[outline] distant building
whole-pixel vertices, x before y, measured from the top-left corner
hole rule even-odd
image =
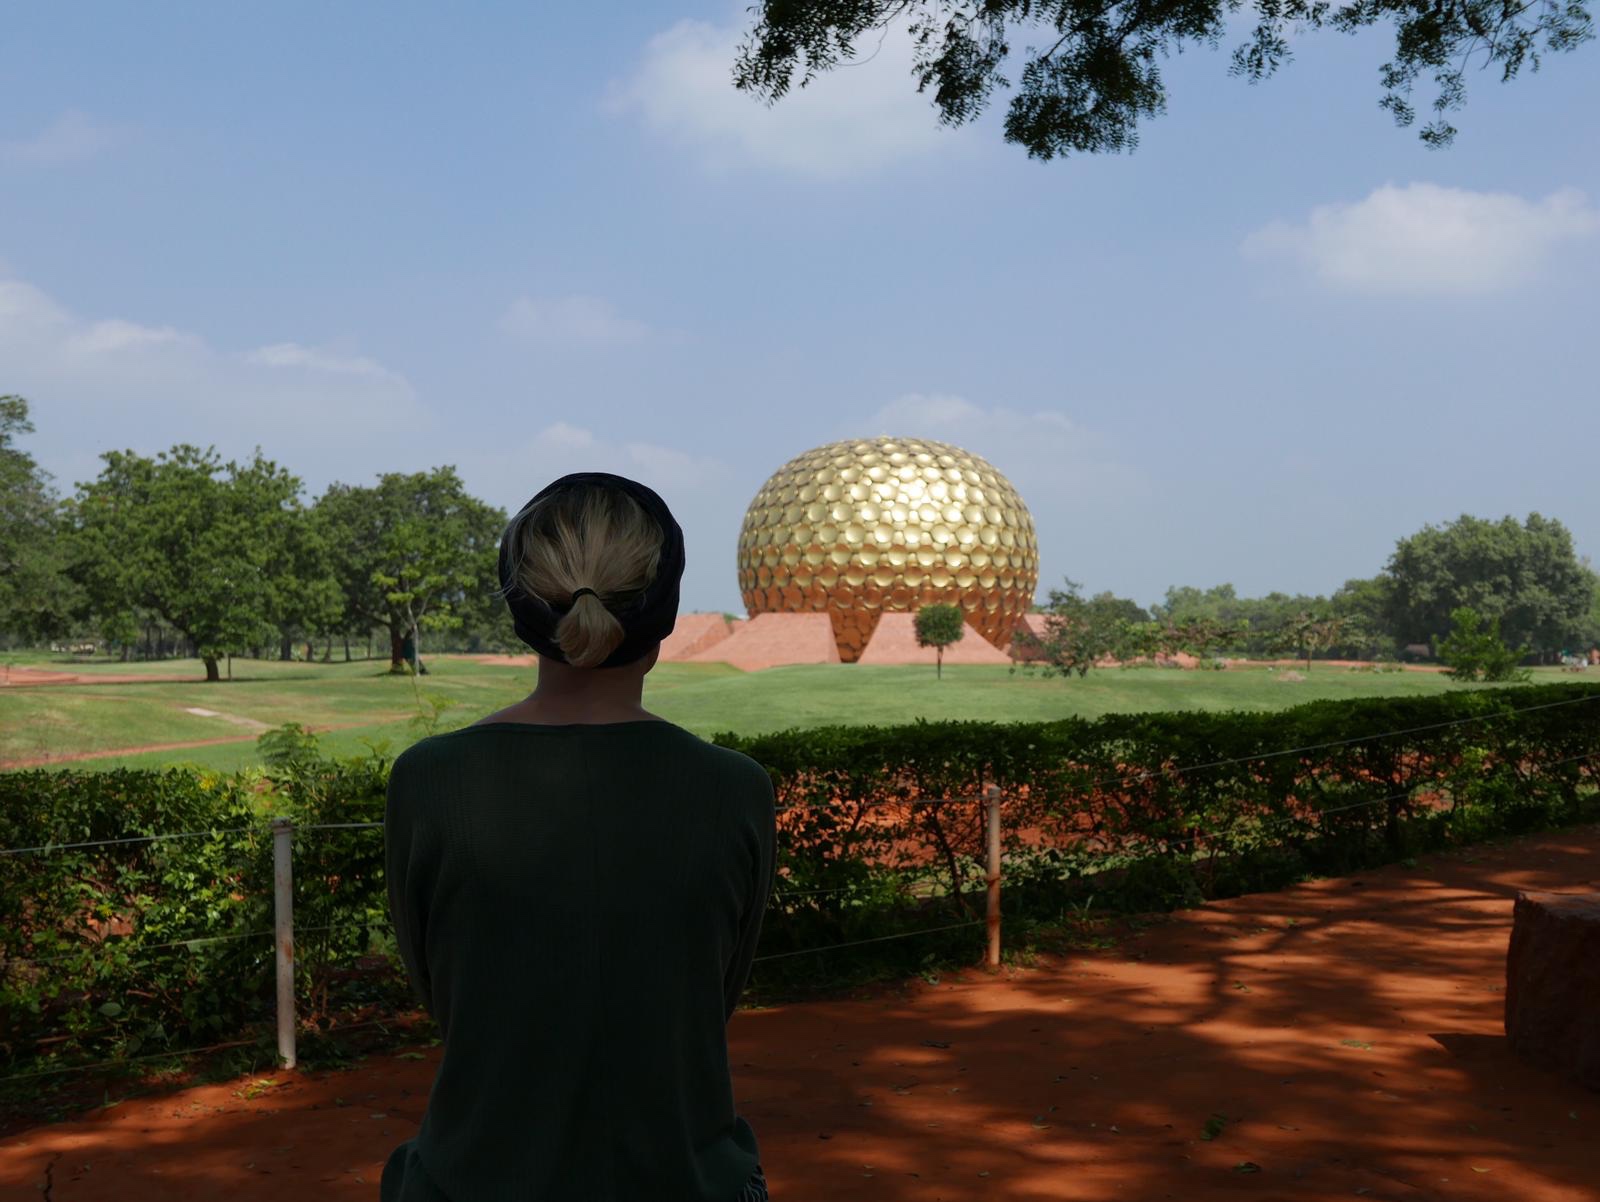
[[[739,587],[751,620],[767,614],[822,614],[830,621],[839,661],[858,661],[884,613],[914,613],[926,604],[943,603],[961,606],[967,624],[994,648],[1004,651],[1038,584],[1037,548],[1032,518],[1012,484],[985,460],[953,445],[933,440],[881,437],[825,444],[800,454],[773,473],[749,505],[740,532],[737,554]]]

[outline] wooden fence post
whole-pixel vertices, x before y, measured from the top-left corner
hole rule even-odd
[[[989,967],[998,969],[1000,962],[1001,925],[1001,856],[1000,791],[998,785],[990,784],[985,789],[988,841],[987,868],[987,923],[988,943],[986,960]]]
[[[278,1052],[285,1068],[294,1068],[296,1064],[296,1039],[294,951],[292,887],[292,819],[280,817],[272,820],[270,826],[273,836],[275,934],[277,1003],[276,1007]]]

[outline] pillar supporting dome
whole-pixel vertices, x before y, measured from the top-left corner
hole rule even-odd
[[[935,602],[961,605],[969,625],[998,649],[1005,650],[1018,623],[1031,604],[1038,582],[1037,548],[1031,515],[1011,483],[985,460],[951,444],[922,439],[882,437],[831,443],[799,454],[772,474],[749,505],[740,532],[737,555],[739,587],[748,612],[827,612],[842,661],[858,659],[883,612],[910,611]]]

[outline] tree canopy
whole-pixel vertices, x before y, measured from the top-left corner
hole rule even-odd
[[[920,646],[936,648],[936,678],[942,678],[942,655],[945,647],[961,640],[965,632],[965,618],[960,606],[952,604],[931,604],[920,607],[913,616],[916,640]]]
[[[108,634],[131,637],[135,607],[150,608],[193,641],[206,666],[207,680],[219,680],[219,657],[270,640],[288,594],[283,578],[295,562],[290,550],[300,481],[257,452],[249,463],[221,462],[214,449],[181,444],[151,459],[129,451],[104,453],[100,476],[82,485],[70,506],[73,562],[69,570]]]
[[[1360,620],[1356,616],[1302,611],[1292,617],[1277,633],[1275,643],[1279,649],[1292,651],[1296,656],[1304,658],[1309,672],[1314,652],[1329,652],[1334,648],[1348,643],[1354,635]]]
[[[1256,22],[1250,36],[1233,49],[1230,72],[1255,84],[1292,59],[1291,33],[1326,28],[1349,34],[1379,24],[1393,25],[1394,55],[1379,68],[1383,107],[1401,127],[1414,123],[1413,89],[1420,79],[1432,76],[1434,118],[1420,130],[1421,140],[1433,147],[1448,145],[1457,131],[1446,116],[1464,106],[1468,67],[1496,67],[1503,82],[1540,67],[1542,54],[1573,50],[1594,35],[1585,0],[1251,0],[1045,0],[761,0],[733,68],[736,86],[773,103],[785,96],[797,76],[801,87],[853,57],[865,36],[904,22],[914,45],[913,77],[918,93],[930,93],[940,121],[953,127],[971,121],[986,108],[995,89],[1013,86],[1003,71],[1017,34],[1041,39],[1026,48],[1004,124],[1004,138],[1042,161],[1072,152],[1118,152],[1136,147],[1140,120],[1164,114],[1167,100],[1160,61],[1192,44],[1219,46],[1231,15],[1246,11]]]
[[[1020,646],[1037,648],[1046,675],[1083,676],[1103,659],[1154,653],[1155,647],[1147,613],[1133,602],[1105,591],[1088,598],[1082,596],[1080,583],[1067,578],[1062,587],[1049,590],[1042,637],[1019,631],[1016,637]],[[1153,640],[1140,640],[1144,633],[1151,634]],[[1142,644],[1151,641],[1148,649]]]
[[[1153,607],[1155,619],[1174,631],[1189,631],[1189,638],[1169,637],[1167,643],[1202,656],[1205,652],[1195,648],[1213,634],[1220,635],[1208,645],[1253,655],[1276,654],[1289,645],[1299,654],[1304,654],[1305,641],[1288,633],[1305,615],[1323,616],[1335,608],[1327,598],[1274,591],[1260,598],[1241,597],[1231,583],[1225,583],[1205,590],[1190,586],[1169,587],[1162,602]],[[1342,637],[1330,643],[1324,638],[1313,640],[1317,651],[1326,652],[1345,645],[1356,636],[1356,623],[1346,623],[1330,628]]]
[[[1388,624],[1400,642],[1430,642],[1452,629],[1454,611],[1467,606],[1487,620],[1498,619],[1500,631],[1510,643],[1548,654],[1583,635],[1595,598],[1596,576],[1577,559],[1570,533],[1561,522],[1532,512],[1523,523],[1508,515],[1497,522],[1466,515],[1438,527],[1430,525],[1399,541],[1386,569]]]
[[[1451,631],[1439,644],[1439,656],[1447,666],[1447,673],[1457,681],[1468,682],[1478,681],[1503,682],[1527,678],[1529,674],[1517,666],[1527,648],[1511,648],[1503,640],[1497,618],[1484,619],[1472,606],[1462,606],[1451,612]]]
[[[0,396],[0,632],[26,639],[52,637],[64,633],[70,620],[71,602],[59,534],[58,503],[47,475],[17,443],[20,436],[33,433],[26,400],[19,396]]]
[[[419,644],[422,630],[453,628],[467,615],[482,613],[497,584],[498,540],[507,520],[504,512],[469,495],[453,467],[443,466],[428,472],[382,474],[374,487],[333,484],[317,502],[319,527],[329,546],[349,623],[387,627],[391,642],[391,670],[403,670],[403,642],[408,635]]]

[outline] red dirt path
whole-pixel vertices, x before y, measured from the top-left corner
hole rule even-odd
[[[0,761],[0,771],[53,765],[63,763],[128,756],[150,752],[177,750],[231,743],[254,743],[258,737],[257,732],[248,735],[214,737],[203,739],[55,754]],[[395,713],[379,714],[359,722],[309,725],[305,728],[311,733],[319,734],[334,730],[366,725],[373,721],[392,721],[409,717],[409,711]]]
[[[197,674],[169,674],[89,673],[67,672],[24,667],[12,667],[0,673],[0,687],[24,687],[48,685],[67,685],[160,682],[202,682],[205,676]]]
[[[1502,1030],[1504,962],[1516,889],[1600,889],[1600,827],[1590,827],[1256,896],[1234,899],[1173,916],[1110,951],[1052,956],[993,977],[977,969],[849,1000],[739,1012],[728,1029],[737,1103],[757,1132],[773,1196],[784,1202],[1025,1200],[1029,1202],[1262,1199],[1325,1202],[1361,1197],[1388,1202],[1591,1202],[1600,1195],[1600,1155],[1583,1145],[1600,1127],[1600,1096],[1523,1065],[1507,1052]],[[0,1197],[37,1198],[49,1167],[53,1202],[375,1198],[381,1165],[392,1146],[416,1131],[440,1052],[424,1047],[421,1061],[385,1053],[350,1071],[261,1074],[283,1083],[251,1101],[234,1096],[249,1079],[121,1103],[86,1118],[0,1138]],[[1214,1141],[1200,1138],[1211,1115],[1228,1120]]]

